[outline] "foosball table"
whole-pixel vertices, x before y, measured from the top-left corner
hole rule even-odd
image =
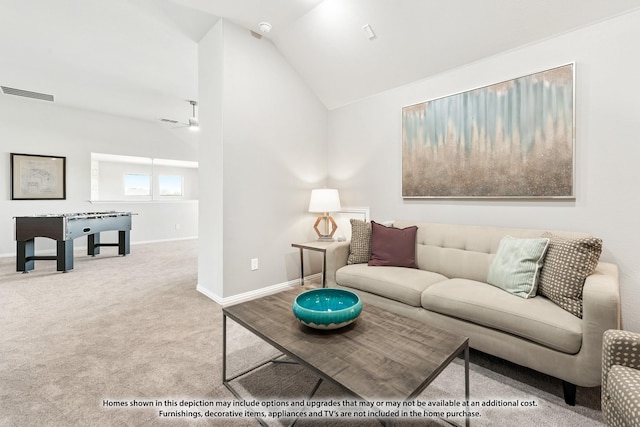
[[[34,269],[34,260],[57,260],[57,271],[67,272],[73,268],[73,240],[84,235],[88,236],[87,255],[94,256],[100,254],[100,247],[107,246],[118,247],[118,254],[124,256],[130,253],[131,212],[98,212],[40,215],[15,217],[15,233],[17,245],[17,271],[27,272]],[[56,256],[35,255],[35,237],[43,237],[56,240]],[[101,243],[99,234],[104,231],[118,231],[118,243]]]

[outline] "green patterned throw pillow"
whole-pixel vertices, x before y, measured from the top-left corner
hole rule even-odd
[[[500,242],[494,259],[490,265],[487,282],[506,291],[523,298],[530,298],[536,295],[539,274],[549,242],[549,238],[523,239],[505,236]]]
[[[354,219],[350,220],[352,231],[350,246],[350,251],[347,264],[351,264],[368,263],[371,255],[371,251],[370,247],[371,243],[371,224],[362,220]]]
[[[540,276],[538,293],[546,297],[564,309],[582,319],[582,298],[584,282],[589,275],[593,273],[598,263],[602,248],[602,239],[592,237],[573,239],[560,237],[551,233],[544,233],[543,236],[550,238],[550,244]]]

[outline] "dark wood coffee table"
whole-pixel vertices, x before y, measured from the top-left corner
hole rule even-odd
[[[292,314],[292,304],[296,296],[308,288],[299,287],[293,289],[224,308],[223,313],[223,384],[239,399],[243,399],[229,382],[269,362],[260,365],[228,378],[226,362],[227,317],[236,322],[319,376],[320,380],[314,389],[315,391],[323,379],[331,382],[357,398],[371,402],[385,400],[403,401],[415,399],[460,353],[465,355],[465,400],[469,401],[469,346],[467,337],[459,336],[366,303],[359,318],[352,324],[340,329],[327,331],[316,330],[303,325]],[[468,416],[464,425],[470,425]]]

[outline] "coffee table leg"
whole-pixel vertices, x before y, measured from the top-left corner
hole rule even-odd
[[[465,351],[465,398],[466,402],[469,402],[470,395],[469,380],[469,347],[468,342]],[[470,426],[470,419],[467,413],[465,420],[465,426],[468,427]],[[467,410],[468,412],[468,405]]]
[[[226,371],[226,340],[227,336],[226,329],[227,320],[227,316],[223,313],[223,321],[222,319],[223,325],[223,336],[222,349],[223,353],[222,364],[222,374],[223,384],[227,385],[226,384],[227,380]]]
[[[229,378],[227,376],[227,316],[223,313],[222,326],[223,332],[222,353],[222,381],[224,386],[234,395],[237,400],[243,400],[241,396],[231,384],[231,381],[273,361],[270,360],[262,363],[254,367],[248,369]],[[259,422],[261,426],[268,427],[267,423],[262,418],[256,417],[254,418]]]

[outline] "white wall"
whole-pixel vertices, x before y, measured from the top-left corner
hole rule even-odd
[[[0,94],[0,201],[0,255],[15,255],[14,216],[54,213],[87,212],[116,210],[134,212],[131,236],[132,243],[148,241],[194,237],[198,235],[197,222],[198,202],[168,203],[110,203],[90,204],[90,193],[91,152],[197,161],[197,145],[177,138],[159,124],[63,107],[53,103]],[[10,155],[16,153],[53,155],[66,157],[67,167],[67,185],[66,200],[54,201],[49,200],[25,201],[10,200]],[[54,247],[49,239],[36,239],[36,253],[40,248],[47,250]],[[76,249],[86,245],[86,239],[75,242]]]
[[[640,260],[638,213],[640,206],[636,188],[640,180],[640,146],[637,127],[640,108],[637,98],[640,93],[640,60],[637,43],[640,38],[640,12],[635,12],[555,38],[490,58],[438,76],[395,89],[330,112],[328,142],[330,185],[340,189],[343,203],[354,206],[370,206],[373,220],[403,219],[450,223],[483,224],[586,231],[602,238],[604,242],[602,260],[617,263],[621,273],[622,315],[624,329],[640,331],[640,312],[636,308],[640,302]],[[401,109],[405,106],[539,71],[576,61],[576,201],[504,201],[402,200],[401,193]]]
[[[223,298],[223,263],[224,259],[223,206],[224,201],[223,174],[224,159],[223,140],[224,116],[223,112],[224,72],[224,22],[219,21],[199,42],[199,90],[200,150],[199,173],[202,190],[200,194],[199,209],[199,229],[198,288],[208,295]]]
[[[214,297],[221,299],[297,279],[299,275],[298,253],[290,244],[312,239],[314,217],[306,212],[311,188],[325,184],[327,176],[327,157],[326,148],[327,110],[267,38],[256,37],[247,30],[221,20],[200,42],[199,75],[202,132],[201,137],[200,180],[201,184],[199,288]],[[259,258],[259,271],[250,271],[250,258]],[[209,195],[204,183],[212,189]]]

